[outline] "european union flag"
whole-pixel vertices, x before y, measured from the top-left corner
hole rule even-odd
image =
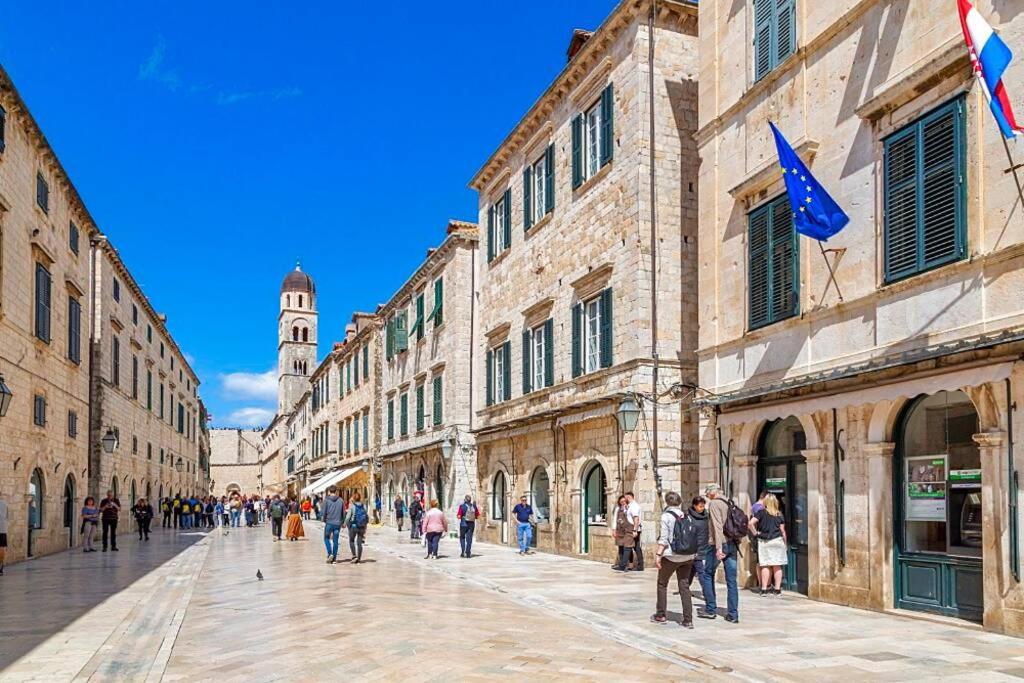
[[[795,231],[820,241],[825,241],[840,231],[849,221],[849,217],[816,180],[777,128],[769,121],[777,148],[781,167],[785,175],[785,183],[793,215]]]

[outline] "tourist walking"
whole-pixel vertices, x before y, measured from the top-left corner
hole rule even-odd
[[[730,502],[721,497],[721,487],[717,484],[710,484],[705,489],[705,496],[708,501],[709,528],[710,546],[704,558],[704,569],[699,579],[705,603],[704,609],[698,611],[698,616],[707,619],[714,619],[717,615],[717,599],[714,578],[719,562],[724,568],[727,591],[727,607],[726,622],[739,623],[738,607],[739,597],[737,578],[739,539],[726,537],[725,529],[730,512]]]
[[[395,498],[394,505],[397,528],[398,532],[402,532],[403,530],[405,511],[404,501],[400,496]]]
[[[241,508],[241,502],[238,496],[234,495],[230,501],[230,511],[231,525],[234,529],[240,526]]]
[[[374,502],[374,524],[380,525],[381,521],[382,502],[379,493],[375,495]]]
[[[472,556],[472,545],[475,532],[475,526],[476,520],[479,516],[479,508],[473,501],[471,495],[467,494],[463,503],[459,506],[457,514],[459,521],[459,536],[461,552],[460,557],[469,558]]]
[[[327,563],[334,564],[337,560],[339,536],[344,517],[344,504],[337,494],[337,488],[333,485],[328,488],[327,495],[322,504],[322,519],[324,523],[324,541],[327,554]]]
[[[312,510],[312,501],[308,498],[304,498],[301,503],[301,515],[303,520],[310,520],[310,514]]]
[[[6,551],[8,544],[8,505],[4,499],[0,496],[0,575],[2,575],[5,561]]]
[[[118,551],[116,537],[116,533],[121,505],[119,501],[113,494],[113,490],[108,490],[106,497],[100,504],[100,510],[102,525],[102,549],[105,553],[109,546],[112,551]]]
[[[425,559],[438,559],[439,544],[442,534],[447,533],[448,529],[448,524],[444,512],[438,507],[438,501],[435,499],[431,501],[430,508],[423,517],[423,530],[426,536],[427,548],[427,554]]]
[[[424,509],[419,493],[415,493],[413,501],[409,506],[409,514],[411,530],[410,533],[410,538],[414,540],[421,538],[421,526]]]
[[[757,537],[757,551],[760,577],[760,593],[762,597],[773,594],[777,596],[781,595],[783,569],[788,563],[788,542],[784,517],[781,512],[778,500],[774,494],[768,493],[762,500],[762,506],[749,521],[750,532]]]
[[[275,541],[280,541],[282,537],[282,530],[283,524],[286,514],[286,506],[279,496],[275,494],[269,507],[268,513],[271,519],[272,536]]]
[[[690,578],[693,560],[699,547],[699,541],[697,528],[693,521],[688,519],[681,509],[682,498],[677,492],[667,492],[665,496],[665,508],[661,517],[658,544],[654,561],[658,570],[656,609],[650,620],[656,623],[666,623],[666,619],[668,582],[675,576],[681,601],[682,611],[681,626],[693,629],[693,616],[692,597],[690,589]]]
[[[631,546],[633,561],[632,571],[644,571],[644,560],[642,548],[642,510],[632,491],[627,491],[625,495],[627,502],[626,513],[627,521],[632,527],[633,542]]]
[[[81,532],[83,540],[83,552],[96,552],[93,543],[100,520],[100,516],[99,509],[96,504],[94,497],[89,496],[85,498],[81,512],[82,523]]]
[[[149,541],[150,526],[154,513],[152,507],[145,498],[140,498],[134,507],[133,512],[136,522],[139,536],[139,540]]]
[[[530,553],[529,548],[532,542],[532,525],[534,513],[532,507],[527,503],[527,498],[524,494],[520,499],[520,502],[512,509],[517,521],[517,527],[516,534],[519,547],[519,555],[526,555]]]
[[[169,497],[165,497],[160,503],[160,507],[162,516],[162,528],[169,528],[171,525],[172,503]]]
[[[698,549],[693,561],[688,584],[692,584],[693,578],[702,576],[704,568],[704,560],[710,547],[709,536],[709,522],[706,507],[706,498],[698,495],[692,499],[691,505],[686,515],[692,520],[697,530]]]
[[[222,529],[225,525],[224,506],[222,501],[214,498],[215,502],[213,508],[213,516],[214,516],[217,529]],[[226,528],[223,532],[227,533]]]
[[[256,523],[255,501],[251,498],[247,498],[244,504],[244,514],[247,527],[252,528]]]
[[[612,530],[617,550],[617,561],[611,568],[616,571],[630,571],[629,567],[635,538],[633,530],[633,524],[629,521],[627,512],[628,500],[625,495],[619,495],[614,513]]]
[[[289,512],[286,533],[287,538],[291,541],[295,541],[299,538],[304,538],[304,529],[302,519],[300,513],[300,504],[294,499],[290,499],[288,507]]]
[[[191,525],[191,506],[188,498],[183,498],[181,501],[180,512],[181,510],[180,519],[180,529],[188,529]]]
[[[172,503],[173,519],[173,525],[176,530],[180,527],[181,509],[182,502],[180,492],[174,496]]]
[[[369,514],[363,502],[361,493],[357,492],[352,495],[351,503],[345,518],[345,525],[348,530],[350,550],[354,564],[361,562],[362,553],[367,527],[369,523]]]
[[[193,497],[191,500],[191,506],[193,515],[192,526],[194,528],[201,528],[203,509],[202,501]]]

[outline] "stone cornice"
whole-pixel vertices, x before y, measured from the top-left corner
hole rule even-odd
[[[734,200],[743,201],[753,197],[763,190],[770,188],[774,184],[782,184],[784,175],[780,168],[778,160],[774,155],[763,162],[728,191]],[[811,166],[819,146],[818,141],[806,138],[792,145],[794,150],[807,166]]]

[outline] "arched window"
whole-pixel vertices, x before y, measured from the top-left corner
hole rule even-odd
[[[295,326],[292,331],[293,341],[298,341],[299,339],[299,327]]]
[[[303,328],[302,331],[302,340],[303,342],[307,342],[309,341],[308,328]]]
[[[491,512],[491,519],[497,521],[502,521],[505,519],[506,483],[504,473],[500,471],[494,477],[492,489]]]
[[[302,295],[299,295],[298,300],[298,304],[299,308],[303,308],[304,299]]]
[[[537,467],[534,472],[531,478],[531,490],[532,506],[539,521],[547,521],[550,517],[550,483],[548,475],[544,467]]]
[[[76,497],[74,479],[70,474],[66,477],[64,489],[63,512],[63,524],[64,528],[73,529],[75,518],[75,501]]]
[[[146,490],[145,497],[147,501],[147,502],[151,502],[151,483],[147,482],[145,492]]]
[[[290,295],[286,295],[286,307],[290,307],[291,305]]]
[[[137,492],[136,483],[134,479],[131,481],[130,494],[130,505],[135,505],[138,499],[137,496]]]
[[[114,497],[117,498],[119,495],[118,479],[115,475],[111,480],[110,489],[112,492]]]
[[[588,471],[584,479],[585,504],[586,518],[589,523],[600,523],[605,522],[607,515],[607,497],[605,493],[607,486],[606,476],[603,467],[598,463],[594,463]]]
[[[43,474],[40,469],[35,469],[32,474],[30,479],[28,493],[29,497],[28,522],[30,529],[39,529],[43,527],[44,493],[44,485]]]

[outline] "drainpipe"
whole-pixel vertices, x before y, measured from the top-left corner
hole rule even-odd
[[[1007,404],[1007,445],[1008,467],[1008,497],[1010,557],[1010,571],[1015,581],[1020,582],[1020,557],[1018,504],[1019,476],[1015,468],[1013,432],[1013,418],[1016,405],[1013,400],[1011,380],[1008,376],[1005,381]]]
[[[837,415],[837,409],[832,408],[832,415],[834,458],[834,473],[836,489],[835,501],[836,529],[836,549],[841,567],[846,565],[845,540],[845,480],[841,479],[840,461],[845,459],[845,451],[840,444],[840,436],[844,430],[838,430]]]

